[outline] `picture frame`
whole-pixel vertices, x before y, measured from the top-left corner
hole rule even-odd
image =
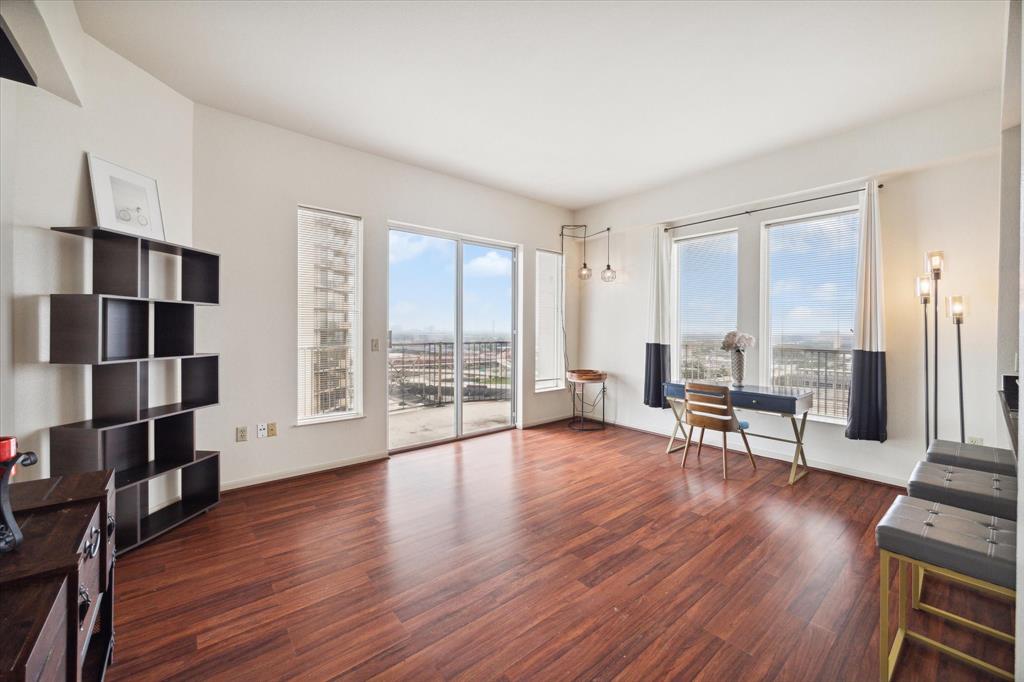
[[[88,152],[87,157],[97,226],[150,239],[166,240],[158,191],[156,180],[101,158]]]

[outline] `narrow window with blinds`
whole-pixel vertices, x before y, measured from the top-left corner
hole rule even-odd
[[[844,210],[767,224],[767,267],[764,275],[768,294],[764,338],[768,377],[773,385],[807,388],[814,390],[814,403],[811,414],[828,419],[845,420],[847,416],[852,367],[853,331],[856,306],[859,215],[857,210]]]
[[[537,250],[536,255],[535,352],[535,391],[564,388],[565,382],[564,341],[562,331],[562,320],[564,308],[564,293],[563,256],[559,253]]]
[[[676,297],[676,376],[682,380],[719,380],[729,378],[731,371],[729,355],[721,350],[721,342],[727,332],[737,328],[738,279],[737,258],[738,233],[734,230],[679,239],[675,243],[675,252],[677,280]]]
[[[299,206],[298,211],[298,293],[297,420],[299,424],[358,416],[362,413],[361,292],[361,255],[362,221],[359,217]]]

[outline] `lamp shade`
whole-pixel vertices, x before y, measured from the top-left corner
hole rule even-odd
[[[932,251],[927,253],[926,258],[926,265],[933,279],[940,279],[944,265],[944,251]]]
[[[916,278],[916,294],[919,298],[920,302],[924,304],[929,303],[932,290],[932,285],[931,276],[927,274],[921,275]]]
[[[962,324],[966,313],[966,302],[964,296],[960,295],[953,295],[946,298],[946,313],[947,317],[951,317],[955,324]]]
[[[609,283],[614,282],[616,278],[616,271],[608,264],[601,274],[601,278],[603,282]]]
[[[588,267],[585,261],[580,269],[579,268],[578,275],[579,279],[584,280],[589,280],[592,275],[592,270]]]

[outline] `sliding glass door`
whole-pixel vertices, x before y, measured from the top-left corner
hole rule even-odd
[[[514,249],[464,242],[462,246],[462,294],[461,298],[462,340],[462,410],[462,433],[467,434],[511,426],[514,376],[513,314],[514,310]]]
[[[388,416],[389,450],[407,448],[507,427],[514,423],[515,355],[515,252],[513,248],[410,228],[391,228],[389,236],[389,261]]]

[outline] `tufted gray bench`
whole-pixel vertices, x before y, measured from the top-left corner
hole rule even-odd
[[[933,463],[948,465],[1016,477],[1017,467],[1016,459],[1012,450],[988,446],[976,445],[943,440],[935,440],[929,445],[926,456],[926,460]]]
[[[907,487],[910,496],[980,513],[1016,521],[1017,515],[1017,478],[929,462],[919,462],[910,476]]]
[[[1011,589],[1015,587],[1016,523],[1005,519],[973,512],[925,500],[900,495],[876,527],[876,542],[880,548]]]
[[[1014,636],[919,601],[919,579],[926,572],[1004,597],[1012,604],[1015,594],[1016,523],[1005,519],[964,510],[930,501],[899,495],[876,527],[876,542],[880,552],[880,679],[884,682],[890,681],[905,639],[929,646],[1004,679],[1013,679],[1012,673],[913,630],[908,627],[908,602],[912,599],[915,608],[952,621],[1008,643],[1014,642]],[[889,617],[890,563],[894,558],[898,563],[898,627],[894,641],[890,639]]]

